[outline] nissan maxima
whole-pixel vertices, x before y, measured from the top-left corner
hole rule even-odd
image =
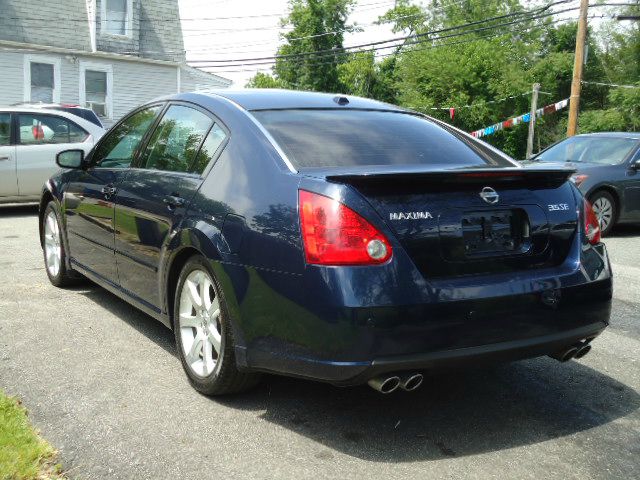
[[[247,90],[200,94],[181,94],[142,105],[122,119],[88,152],[68,149],[56,158],[63,170],[46,182],[40,204],[40,232],[47,275],[53,284],[62,288],[85,276],[174,330],[177,350],[187,376],[196,389],[210,396],[242,391],[257,383],[261,372],[307,378],[343,386],[367,384],[384,393],[418,388],[426,372],[548,355],[561,361],[582,357],[609,322],[612,292],[611,270],[594,211],[569,178],[574,171],[563,167],[524,168],[496,149],[437,120],[387,104],[350,96],[271,90]]]

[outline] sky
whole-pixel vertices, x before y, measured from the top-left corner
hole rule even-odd
[[[280,34],[288,31],[280,27],[280,18],[287,15],[288,0],[179,0],[179,3],[187,60],[223,60],[273,56],[281,42]],[[395,5],[393,0],[359,0],[349,19],[350,23],[355,23],[362,26],[364,31],[345,34],[344,46],[370,42],[400,36],[392,33],[389,25],[380,26],[371,24]],[[265,72],[271,71],[267,66],[253,66],[249,67],[230,67],[206,69],[234,81],[233,88],[242,88],[260,67]]]
[[[262,57],[272,57],[282,43],[281,34],[289,30],[280,27],[280,19],[288,14],[288,0],[179,0],[179,4],[187,61],[202,60],[231,60]],[[402,33],[394,34],[391,30],[391,25],[374,25],[375,21],[393,7],[395,0],[358,0],[349,19],[350,24],[360,25],[362,31],[344,34],[344,47],[400,37]],[[243,88],[251,77],[258,71],[271,72],[270,65],[236,66],[205,69],[233,81],[233,88]],[[554,0],[526,0],[522,2],[529,10],[548,3]],[[572,0],[554,7],[555,10],[579,6],[579,0]],[[575,10],[561,14],[558,18],[576,19],[579,13]],[[590,14],[605,13],[604,9],[590,9]],[[589,21],[591,25],[598,25],[600,21],[594,18]],[[427,4],[427,1],[414,0],[414,4]]]

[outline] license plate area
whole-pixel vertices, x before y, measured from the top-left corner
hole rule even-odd
[[[504,210],[464,212],[461,221],[461,230],[465,256],[470,257],[517,254],[524,253],[530,248],[530,227],[526,212],[521,209],[502,209]]]

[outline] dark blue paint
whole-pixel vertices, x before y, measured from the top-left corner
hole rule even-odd
[[[384,168],[364,182],[336,170],[292,172],[244,108],[338,108],[331,95],[247,91],[215,95],[183,94],[172,98],[206,108],[222,122],[231,135],[224,149],[203,177],[132,169],[115,172],[95,169],[64,171],[50,180],[45,192],[59,202],[64,212],[71,264],[78,270],[171,327],[170,294],[167,290],[172,263],[187,248],[207,257],[225,293],[236,341],[236,358],[240,367],[319,379],[341,384],[361,383],[380,371],[438,368],[486,359],[509,360],[551,353],[577,341],[598,335],[608,324],[611,305],[611,273],[604,245],[589,246],[576,215],[582,215],[581,194],[567,182],[557,181],[535,187],[501,188],[491,179],[431,191],[419,182],[390,180]],[[389,238],[395,254],[385,265],[366,267],[327,267],[305,264],[298,217],[298,188],[336,198],[365,217]],[[527,211],[532,221],[532,257],[464,262],[459,253],[461,211],[489,210],[476,193],[485,184],[496,186],[504,202]],[[388,214],[396,210],[425,210],[433,211],[433,220],[390,222]],[[348,108],[396,108],[368,100],[349,98]],[[99,197],[101,183],[116,183],[118,191],[112,202]],[[177,193],[186,200],[185,206],[170,210],[162,198]],[[571,205],[567,212],[548,212],[545,205],[561,202]],[[92,207],[81,217],[78,205],[80,194]],[[378,181],[386,182],[389,188],[376,188]]]

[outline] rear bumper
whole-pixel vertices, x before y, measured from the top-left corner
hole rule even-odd
[[[292,376],[322,381],[342,386],[359,385],[374,377],[385,373],[407,371],[437,371],[503,363],[552,354],[583,340],[594,340],[608,324],[600,322],[569,331],[533,338],[465,348],[424,353],[375,358],[370,361],[348,362],[339,362],[296,357],[282,358],[272,356],[264,363],[262,368],[254,368],[253,370],[282,373]]]
[[[450,369],[487,363],[505,362],[551,354],[585,339],[595,338],[608,325],[611,311],[612,279],[605,247],[600,246],[583,250],[582,260],[554,270],[541,270],[520,275],[452,279],[445,285],[430,284],[421,290],[432,297],[408,305],[394,299],[389,292],[399,299],[416,298],[414,277],[410,277],[395,291],[378,287],[394,283],[378,281],[370,275],[355,282],[329,278],[330,274],[344,274],[344,270],[336,269],[324,276],[324,286],[310,287],[298,278],[282,283],[282,277],[264,273],[261,294],[279,306],[270,317],[262,319],[252,316],[254,324],[260,322],[268,332],[245,337],[247,342],[236,351],[239,366],[253,370],[271,372],[323,381],[339,385],[360,384],[377,375],[388,372]],[[331,300],[338,295],[322,296],[333,285],[363,285],[368,288],[344,290],[353,296],[346,300],[344,295],[337,304]],[[281,301],[283,289],[305,295],[295,306]],[[280,292],[266,290],[263,285],[276,283],[280,279]],[[371,302],[372,292],[389,302]],[[350,279],[369,272],[355,270]]]

